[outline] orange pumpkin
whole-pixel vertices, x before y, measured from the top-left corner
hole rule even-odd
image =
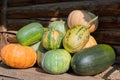
[[[94,14],[88,11],[82,10],[74,10],[71,12],[70,13],[68,16],[67,23],[69,28],[71,28],[77,25],[84,25],[88,28],[90,33],[94,32],[97,28],[98,26],[98,19],[93,22],[90,24],[89,25],[91,26],[88,26],[88,22],[97,16],[94,15]]]
[[[97,42],[94,37],[90,35],[89,39],[85,46],[84,45],[83,49],[91,47],[97,45]]]
[[[36,59],[37,57],[36,53],[33,48],[27,46],[23,46],[18,44],[9,44],[5,46],[1,49],[1,58],[3,62],[4,63],[9,66],[13,68],[27,68],[31,67],[36,63]]]

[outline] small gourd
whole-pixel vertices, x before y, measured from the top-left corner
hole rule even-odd
[[[43,34],[42,40],[42,44],[45,49],[49,50],[53,49],[57,49],[60,48],[62,42],[63,36],[63,34],[62,34],[56,30],[55,29],[51,29],[47,31]]]

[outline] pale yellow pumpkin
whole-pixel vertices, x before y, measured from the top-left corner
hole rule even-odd
[[[94,32],[97,28],[98,26],[98,19],[97,19],[93,22],[90,24],[89,23],[89,21],[96,17],[97,16],[92,13],[88,11],[82,10],[74,10],[71,12],[70,13],[68,16],[67,23],[69,28],[71,28],[77,25],[84,25],[88,28],[90,33]],[[89,26],[87,25],[89,24]]]
[[[97,42],[94,37],[90,35],[89,39],[85,46],[84,45],[83,49],[91,47],[97,45]]]

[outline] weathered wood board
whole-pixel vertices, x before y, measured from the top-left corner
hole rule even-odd
[[[118,80],[120,79],[120,75],[119,68],[115,66],[113,66],[109,68],[103,72],[97,75],[93,76],[79,76],[75,74],[71,71],[72,72],[67,72],[63,74],[55,75],[49,74],[43,71],[40,67],[36,66],[32,67],[33,68],[23,69],[14,69],[7,66],[1,63],[0,66],[0,79],[3,80]]]

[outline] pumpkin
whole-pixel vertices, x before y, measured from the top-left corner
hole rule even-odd
[[[42,40],[42,44],[45,49],[49,50],[53,49],[57,49],[60,48],[62,42],[63,36],[61,33],[53,29],[49,29],[51,30],[46,31],[43,36]]]
[[[55,50],[50,50],[45,53],[42,59],[42,67],[45,72],[52,74],[60,74],[64,73],[68,71],[70,66],[71,56],[69,52],[68,52],[64,49],[53,49]]]
[[[97,45],[97,42],[94,37],[90,35],[89,39],[85,46],[84,45],[83,49],[91,47]]]
[[[27,46],[23,46],[18,44],[11,44],[13,43],[6,45],[1,49],[1,58],[3,62],[4,63],[9,66],[13,68],[28,68],[33,66],[36,62],[37,57],[36,53],[33,48]]]
[[[77,52],[83,48],[83,45],[84,47],[87,42],[88,42],[90,33],[89,32],[87,28],[82,25],[77,25],[79,26],[76,26],[68,30],[63,39],[63,46],[68,52],[73,53]]]
[[[92,21],[93,22],[88,22],[97,16],[92,13],[88,11],[82,10],[74,10],[71,12],[70,13],[68,16],[67,23],[69,28],[71,28],[77,25],[84,25],[88,28],[90,33],[94,32],[97,28],[98,26],[98,18],[96,21],[96,18],[94,22]],[[91,26],[86,26],[89,24]]]

